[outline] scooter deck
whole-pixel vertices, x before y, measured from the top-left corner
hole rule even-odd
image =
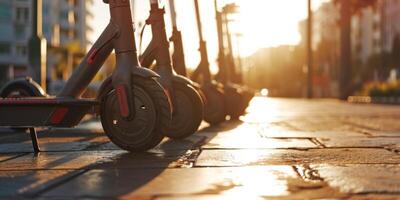
[[[13,127],[46,127],[50,126],[55,127],[72,127],[77,125],[81,120],[94,106],[98,105],[98,101],[90,99],[55,98],[6,98],[4,99],[0,99],[0,126]]]

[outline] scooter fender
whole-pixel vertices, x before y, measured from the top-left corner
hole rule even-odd
[[[183,76],[179,75],[174,75],[173,77],[173,81],[175,82],[189,85],[193,86],[196,84],[193,81]]]
[[[42,97],[46,96],[46,94],[45,92],[38,83],[37,83],[30,77],[27,77],[23,78],[19,78],[11,81],[1,88],[0,92],[0,96],[4,98],[3,93],[4,92],[10,88],[16,87],[17,86],[29,89],[29,90],[34,93],[31,95],[38,97]]]
[[[181,83],[190,85],[191,86],[197,90],[201,90],[201,85],[184,76],[180,75],[176,75],[175,77],[174,75],[174,81]]]
[[[141,67],[135,67],[133,68],[135,69],[131,70],[132,76],[137,76],[145,78],[159,78],[160,76],[155,72],[149,69]],[[112,87],[112,76],[108,76],[103,82],[101,86],[97,96],[97,100],[101,100],[104,96],[107,91],[107,88]]]
[[[135,76],[137,76],[145,78],[160,78],[159,74],[158,74],[155,72],[149,69],[142,67],[136,67],[132,70],[132,74]]]

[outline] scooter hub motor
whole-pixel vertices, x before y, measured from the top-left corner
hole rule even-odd
[[[160,143],[163,138],[161,127],[166,126],[163,124],[169,124],[170,116],[170,110],[168,100],[160,84],[159,84],[153,79],[146,79],[137,77],[133,77],[134,84],[132,85],[134,97],[135,113],[133,119],[126,119],[121,116],[119,111],[118,98],[116,91],[113,87],[108,87],[104,97],[102,98],[100,114],[103,127],[107,135],[113,143],[123,149],[134,152],[141,151],[145,151],[154,147]]]

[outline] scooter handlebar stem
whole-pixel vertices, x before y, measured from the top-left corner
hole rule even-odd
[[[130,8],[130,4],[129,0],[109,0],[111,19],[112,23],[118,28],[119,32],[119,36],[114,41],[114,46],[116,54],[126,52],[132,51],[136,51],[134,37],[132,37],[134,33],[133,30],[132,18]]]
[[[171,20],[173,27],[177,27],[177,16],[175,7],[175,3],[174,0],[169,0],[169,4],[170,10]]]

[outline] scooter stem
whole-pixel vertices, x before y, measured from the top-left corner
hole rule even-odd
[[[175,7],[174,0],[169,0],[170,12],[171,19],[172,25],[175,29],[177,26],[177,16]]]
[[[113,40],[116,56],[116,69],[112,76],[112,84],[116,90],[119,104],[120,112],[121,116],[127,120],[131,120],[134,116],[135,105],[134,104],[134,98],[132,84],[132,70],[139,65],[137,58],[137,53],[134,35],[131,12],[130,8],[130,0],[114,0],[109,2],[110,6],[111,22],[116,26],[119,31],[118,37]]]
[[[195,71],[193,72],[192,77],[191,75],[192,80],[197,80],[201,73],[203,76],[203,80],[205,84],[210,84],[211,82],[211,73],[209,67],[210,64],[208,58],[207,46],[206,42],[203,37],[203,33],[201,20],[200,11],[198,0],[194,0],[196,17],[198,29],[199,39],[199,49],[201,57],[201,60],[199,65]]]
[[[160,76],[159,80],[163,87],[168,91],[170,95],[174,95],[173,92],[172,77],[174,73],[172,65],[171,60],[169,49],[169,41],[167,37],[165,26],[165,22],[164,18],[165,12],[164,8],[159,8],[159,4],[157,0],[150,0],[151,5],[150,16],[146,22],[151,25],[152,33],[152,40],[149,46],[149,50],[154,49],[155,55],[154,59],[156,60],[155,70]]]
[[[113,49],[115,49],[116,55],[116,68],[112,76],[112,84],[116,90],[120,109],[120,113],[123,118],[129,120],[133,118],[135,109],[132,84],[132,70],[140,65],[137,58],[136,46],[134,36],[130,6],[129,0],[111,0],[113,1],[104,0],[104,2],[109,4],[111,18],[110,23],[82,61],[79,66],[74,72],[63,89],[59,96],[62,97],[79,98],[104,63],[107,58],[111,53]]]
[[[223,31],[223,21],[222,14],[218,9],[218,5],[217,0],[214,0],[216,19],[217,30],[218,38],[218,57],[217,61],[218,61],[219,70],[217,74],[217,78],[221,81],[222,84],[226,84],[228,80],[227,80],[229,76],[228,73],[225,52]]]
[[[196,17],[198,29],[198,33],[200,41],[204,41],[203,34],[201,19],[200,14],[200,10],[198,0],[194,0]]]
[[[172,34],[170,41],[173,42],[174,50],[173,48],[172,61],[174,70],[180,75],[187,77],[186,64],[184,54],[184,50],[183,46],[182,35],[177,26],[177,16],[175,7],[174,0],[169,0],[170,10],[170,14],[173,27]]]

